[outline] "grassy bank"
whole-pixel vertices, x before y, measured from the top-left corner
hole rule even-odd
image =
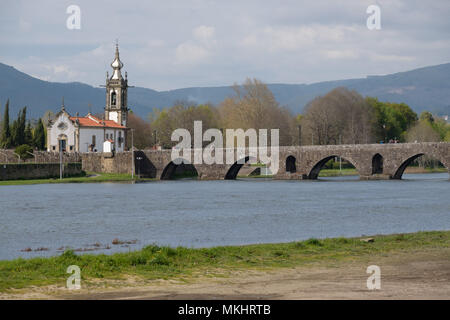
[[[322,169],[319,173],[319,177],[325,177],[344,176],[350,176],[359,175],[359,174],[356,169],[352,168],[343,168],[342,170],[336,169]]]
[[[148,246],[138,251],[126,253],[118,253],[110,255],[95,255],[89,254],[77,255],[72,251],[67,251],[59,256],[47,258],[19,259],[7,261],[0,261],[0,291],[5,291],[14,288],[55,284],[63,287],[68,276],[66,270],[69,265],[76,265],[80,267],[83,284],[100,280],[119,279],[129,276],[137,276],[144,280],[156,279],[187,278],[200,274],[204,275],[218,272],[254,269],[268,269],[297,266],[309,263],[320,262],[330,263],[334,261],[399,253],[411,253],[427,250],[444,250],[450,248],[450,231],[440,231],[438,232],[421,232],[409,234],[381,236],[375,236],[373,242],[365,242],[357,238],[310,239],[305,241],[279,244],[264,244],[241,246],[232,246],[201,249],[192,249],[181,247],[175,248],[152,246]]]
[[[121,182],[144,181],[150,181],[155,179],[142,178],[144,179],[139,179],[135,176],[132,180],[131,174],[95,173],[87,173],[86,176],[78,177],[70,177],[61,179],[57,178],[45,179],[16,180],[10,180],[0,181],[0,186],[5,185],[29,185],[36,184],[59,183],[90,183],[113,182]]]

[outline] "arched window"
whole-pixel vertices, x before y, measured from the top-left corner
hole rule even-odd
[[[296,171],[296,166],[295,161],[296,163],[296,158],[292,156],[288,156],[286,159],[286,172],[295,173]]]
[[[111,94],[111,105],[114,106],[116,105],[116,99],[117,101],[116,97],[116,93],[114,90]]]
[[[372,174],[382,174],[383,172],[383,157],[378,153],[374,155],[372,159]]]

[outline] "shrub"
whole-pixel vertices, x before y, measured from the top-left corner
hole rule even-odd
[[[315,238],[311,238],[307,240],[306,243],[310,245],[321,246],[322,246],[322,245],[321,241]]]
[[[15,153],[19,155],[20,155],[21,159],[26,159],[34,157],[31,155],[33,152],[33,148],[30,146],[26,144],[24,144],[15,148]]]

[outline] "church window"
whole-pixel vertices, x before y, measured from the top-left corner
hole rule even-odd
[[[92,145],[95,146],[96,144],[96,137],[94,134],[92,137]]]
[[[114,90],[111,95],[111,105],[115,106],[116,104],[116,93]]]

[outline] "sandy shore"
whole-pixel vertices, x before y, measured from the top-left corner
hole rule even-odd
[[[450,248],[410,254],[396,254],[373,258],[367,257],[359,257],[351,261],[341,262],[326,261],[310,265],[292,268],[283,268],[266,271],[239,271],[220,277],[216,276],[210,277],[201,276],[186,280],[162,280],[146,282],[141,279],[131,278],[126,281],[108,282],[108,288],[103,287],[105,283],[94,284],[90,283],[87,288],[76,291],[71,291],[53,286],[31,288],[0,294],[0,299],[450,299]],[[368,276],[366,267],[375,264],[381,268],[381,290],[368,290],[366,284]]]

